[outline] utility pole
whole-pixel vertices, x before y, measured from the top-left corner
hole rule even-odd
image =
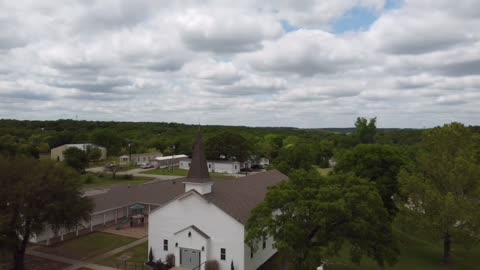
[[[173,172],[174,163],[175,149],[175,145],[173,145],[172,148],[173,152],[172,150],[173,154],[172,152],[171,167],[171,171]]]
[[[128,144],[129,150],[129,163],[131,164],[132,163],[131,156],[131,148],[132,144],[130,140]]]

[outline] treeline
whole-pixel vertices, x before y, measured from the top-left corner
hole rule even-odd
[[[110,157],[128,153],[130,144],[132,153],[139,153],[160,151],[166,154],[171,154],[174,148],[176,153],[190,154],[195,137],[199,126],[173,123],[126,122],[77,121],[71,120],[42,121],[0,120],[0,154],[5,156],[28,155],[38,158],[40,154],[48,154],[50,149],[64,144],[89,142],[106,147]],[[290,160],[286,156],[302,152],[307,153],[308,161],[323,166],[327,166],[327,159],[333,155],[334,149],[345,149],[353,147],[361,142],[354,132],[342,133],[316,129],[278,128],[270,128],[266,127],[258,128],[238,126],[200,126],[205,140],[227,133],[239,135],[249,142],[248,150],[254,155],[268,158],[273,160],[280,156],[284,156],[280,160]],[[409,145],[417,143],[420,138],[421,130],[378,130],[375,136],[376,142],[383,144],[390,144]],[[316,154],[310,153],[304,149],[313,150]]]

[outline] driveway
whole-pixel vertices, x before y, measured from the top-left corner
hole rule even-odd
[[[153,178],[151,179],[154,180],[170,180],[174,179],[183,178],[183,176],[163,175],[142,174],[142,172],[147,171],[153,169],[146,169],[137,168],[127,171],[117,172],[117,175],[131,175],[135,177]],[[104,172],[109,174],[111,173],[103,168],[105,167],[94,167],[86,169],[87,172],[94,173],[99,173]]]

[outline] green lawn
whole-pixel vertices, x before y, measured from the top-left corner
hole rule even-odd
[[[331,172],[334,170],[331,168],[324,168],[316,167],[317,170],[321,175],[326,176]]]
[[[396,235],[400,242],[400,246],[401,254],[398,263],[392,267],[387,267],[384,269],[401,270],[417,269],[428,270],[448,270],[452,269],[467,270],[472,270],[479,269],[480,261],[480,247],[475,248],[468,250],[457,246],[453,246],[453,252],[454,268],[449,268],[442,265],[442,256],[443,252],[442,245],[440,241],[436,243],[424,240],[418,237],[396,230]],[[344,252],[338,262],[338,264],[328,268],[335,270],[359,270],[363,269],[382,270],[372,260],[364,258],[359,266],[349,261],[347,252]]]
[[[121,253],[116,254],[110,257],[103,259],[100,261],[94,262],[103,265],[112,267],[116,267],[118,263],[120,263],[124,260],[139,262],[144,262],[148,260],[148,243],[146,242],[131,248]]]
[[[163,175],[183,176],[187,176],[188,172],[188,170],[178,169],[180,168],[176,168],[172,171],[171,169],[158,169],[150,170],[142,172],[144,174]],[[237,177],[231,175],[218,173],[210,173],[210,177],[212,178],[219,179],[233,179]]]
[[[449,267],[442,265],[442,257],[443,251],[441,241],[435,242],[424,240],[424,237],[417,237],[395,229],[395,234],[400,243],[400,249],[401,253],[396,264],[392,267],[385,267],[384,270],[473,270],[480,269],[480,246],[467,250],[458,246],[453,245],[453,265]],[[328,270],[383,270],[374,261],[368,258],[364,257],[359,265],[355,264],[350,261],[349,254],[345,247],[339,257],[331,259],[334,262],[325,269]],[[295,270],[295,266],[292,266],[289,255],[279,254],[270,262],[260,269],[265,270],[277,270],[282,269]]]
[[[100,188],[107,187],[120,184],[127,184],[134,185],[143,184],[147,182],[152,181],[152,178],[144,177],[146,178],[140,177],[135,177],[131,179],[125,179],[125,176],[117,175],[116,179],[113,179],[110,175],[106,174],[102,177],[100,177],[94,174],[89,174],[81,176],[81,178],[84,183],[84,188],[89,189],[96,188]]]
[[[39,251],[52,254],[74,259],[82,260],[100,255],[116,248],[123,246],[136,240],[136,239],[105,233],[95,232],[90,234],[62,242],[51,246],[38,248]]]

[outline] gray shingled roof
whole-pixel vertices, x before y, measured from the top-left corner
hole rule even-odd
[[[252,210],[264,199],[269,187],[277,184],[282,181],[288,179],[285,175],[276,170],[266,172],[229,180],[222,180],[210,179],[209,175],[200,131],[197,136],[197,141],[193,150],[191,166],[187,177],[170,181],[159,181],[142,185],[134,186],[116,186],[105,193],[89,196],[94,200],[95,206],[95,213],[102,212],[131,205],[137,203],[143,203],[161,206],[173,200],[186,192],[184,182],[213,182],[212,192],[204,195],[197,194],[215,205],[240,222],[244,224],[248,219]]]
[[[282,181],[288,179],[285,175],[276,170],[259,173],[235,179],[223,179],[221,180],[211,179],[214,183],[212,192],[201,196],[215,205],[240,222],[244,223],[248,220],[250,213],[258,204],[264,200],[268,187],[275,185]],[[101,212],[137,203],[143,203],[161,206],[173,200],[179,196],[185,193],[184,181],[190,181],[190,179],[184,178],[180,179],[154,182],[142,185],[128,186],[125,185],[112,187],[108,192],[89,197],[94,200],[95,206],[94,212]]]

